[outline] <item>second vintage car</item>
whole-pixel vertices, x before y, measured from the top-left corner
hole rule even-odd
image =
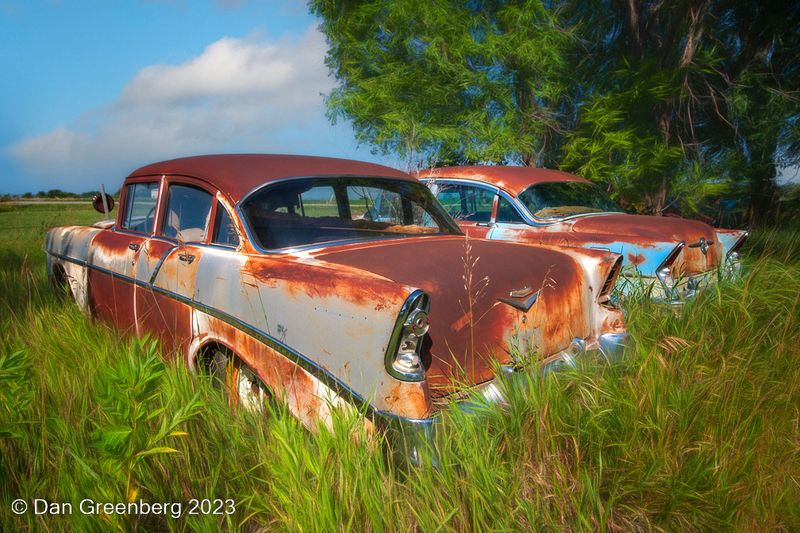
[[[291,412],[307,426],[329,422],[332,407],[364,409],[371,423],[424,433],[434,424],[438,407],[466,389],[491,400],[499,395],[494,369],[500,367],[510,374],[540,363],[568,362],[589,351],[613,357],[626,338],[622,313],[609,300],[622,259],[616,254],[600,251],[565,251],[467,238],[426,187],[407,174],[379,165],[327,158],[268,155],[217,155],[177,159],[141,167],[124,180],[117,217],[90,227],[59,227],[48,231],[46,242],[48,272],[54,281],[68,285],[79,307],[134,334],[150,333],[160,339],[165,353],[176,353],[192,367],[230,377],[229,389],[240,403],[258,408],[267,396],[286,402]]]
[[[416,176],[427,184],[464,231],[475,237],[534,244],[565,246],[613,251],[622,255],[624,262],[619,288],[622,292],[643,294],[661,302],[678,304],[695,295],[700,287],[721,275],[736,274],[740,268],[738,252],[748,236],[745,230],[715,229],[703,222],[673,217],[628,215],[596,185],[585,179],[568,173],[541,168],[508,166],[463,166],[434,168],[416,172]]]

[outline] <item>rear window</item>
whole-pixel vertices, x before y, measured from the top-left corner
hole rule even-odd
[[[279,249],[346,240],[363,240],[441,234],[460,234],[457,226],[436,201],[426,187],[419,183],[383,178],[343,178],[312,178],[293,180],[266,187],[245,201],[242,208],[257,244],[266,249]]]

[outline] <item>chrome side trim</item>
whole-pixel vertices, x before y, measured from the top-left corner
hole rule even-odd
[[[498,298],[498,301],[504,303],[524,312],[528,312],[529,310],[538,299],[541,293],[541,289],[526,297],[516,298]]]
[[[371,175],[362,175],[333,174],[327,175],[293,176],[272,181],[260,185],[250,191],[239,200],[234,207],[234,211],[239,218],[245,231],[245,236],[255,250],[262,254],[270,255],[289,254],[304,251],[317,249],[329,246],[407,238],[396,235],[376,238],[346,239],[307,244],[299,246],[274,249],[264,249],[256,238],[250,225],[250,221],[243,211],[243,204],[253,195],[264,189],[287,182],[310,179],[336,179],[340,178],[373,179],[393,181],[402,181],[423,186],[417,179],[405,180],[395,177]],[[445,235],[463,235],[457,224],[448,214],[448,219],[453,227],[449,228],[457,233],[442,233],[419,235],[415,235],[415,238],[433,237]],[[434,197],[434,202],[439,204]]]
[[[157,263],[150,278],[149,283],[151,286],[154,282],[164,262],[170,254],[170,253],[178,248],[178,246],[173,246],[165,251],[162,256]]]
[[[255,338],[267,346],[277,351],[311,374],[333,390],[357,409],[361,410],[374,419],[376,423],[385,425],[396,419],[406,422],[411,421],[423,421],[429,419],[411,419],[399,416],[387,411],[378,410],[363,397],[331,373],[315,363],[308,357],[298,352],[274,337],[221,310],[206,305],[184,296],[137,279],[111,271],[102,267],[90,264],[85,261],[48,251],[48,254],[59,259],[83,266],[150,290],[170,298],[216,318],[234,327]],[[387,419],[383,422],[379,422],[379,418]]]

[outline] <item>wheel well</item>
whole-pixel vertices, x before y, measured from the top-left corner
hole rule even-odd
[[[59,263],[55,263],[52,269],[52,278],[53,284],[57,287],[63,287],[68,285],[68,281],[66,272],[63,266]]]
[[[69,281],[69,277],[63,265],[59,263],[55,263],[52,268],[52,272],[50,278],[52,285],[58,293],[65,296],[74,301],[77,301],[72,285]]]
[[[213,355],[215,352],[220,351],[228,354],[235,358],[241,360],[237,353],[228,346],[222,343],[215,341],[209,341],[198,348],[195,353],[194,360],[195,368],[201,371],[206,371]]]
[[[194,360],[196,370],[206,375],[211,376],[217,375],[216,380],[220,377],[215,368],[214,354],[218,352],[226,354],[234,363],[235,368],[245,367],[249,369],[270,399],[274,399],[275,395],[273,389],[268,385],[264,381],[245,359],[240,356],[233,348],[219,341],[213,340],[199,346],[195,353]]]

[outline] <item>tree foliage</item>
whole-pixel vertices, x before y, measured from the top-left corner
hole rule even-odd
[[[567,54],[574,37],[557,23],[556,14],[539,1],[509,2],[409,1],[404,2],[317,0],[311,2],[311,9],[322,17],[322,28],[330,42],[327,63],[340,83],[328,99],[331,118],[352,120],[359,141],[368,142],[384,153],[397,153],[413,164],[419,157],[434,162],[486,161],[497,162],[521,161],[527,164],[554,164],[564,118],[570,111]]]
[[[340,84],[328,98],[330,118],[352,120],[359,140],[407,159],[409,165],[476,162],[509,163],[566,168],[604,184],[619,200],[642,211],[660,213],[674,204],[693,212],[702,196],[741,192],[749,202],[752,222],[765,218],[776,196],[775,165],[796,165],[800,151],[798,91],[800,4],[744,0],[620,1],[456,1],[311,0],[311,10],[322,17],[322,28],[330,44],[327,62]]]

